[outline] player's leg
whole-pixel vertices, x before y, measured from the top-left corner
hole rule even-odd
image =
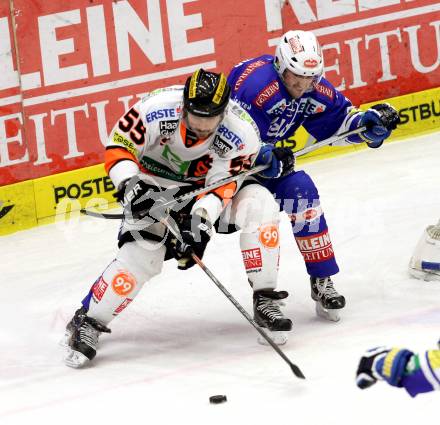
[[[115,258],[107,267],[92,286],[87,295],[82,302],[82,307],[75,312],[74,316],[67,326],[64,341],[66,350],[64,358],[66,365],[73,367],[82,367],[95,357],[99,336],[103,332],[109,333],[108,325],[112,319],[121,313],[134,299],[145,283],[161,271],[166,250],[164,245],[133,237],[127,237],[131,233],[122,231],[120,235],[120,248]],[[164,230],[162,225],[156,224],[156,230],[164,235]]]
[[[266,185],[280,203],[280,207],[287,213],[291,221],[292,231],[299,249],[303,257],[307,271],[310,276],[311,292],[312,297],[316,304],[316,310],[318,315],[332,321],[339,321],[338,310],[345,306],[345,298],[336,291],[331,277],[339,271],[324,214],[321,205],[317,188],[308,174],[303,171],[299,171],[283,178],[270,181]]]
[[[276,291],[278,274],[279,252],[279,207],[268,190],[257,184],[251,184],[240,190],[222,216],[221,220],[236,226],[241,229],[240,244],[244,264],[249,282],[253,289],[254,318],[258,324],[272,332],[272,336],[277,344],[281,344],[287,341],[286,331],[292,330],[292,321],[284,316],[280,308],[280,300],[288,296],[287,291]]]

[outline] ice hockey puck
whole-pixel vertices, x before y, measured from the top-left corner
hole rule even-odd
[[[227,401],[227,399],[226,395],[214,395],[209,398],[210,403],[213,404],[219,404],[223,403]]]

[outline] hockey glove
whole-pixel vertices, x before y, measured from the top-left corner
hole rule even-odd
[[[366,126],[366,130],[361,134],[365,138],[369,147],[376,148],[381,146],[384,140],[390,136],[392,130],[394,130],[401,121],[397,112],[392,106],[387,103],[383,104],[378,104],[371,107],[371,108],[364,112],[360,120],[360,126]]]
[[[261,148],[256,160],[256,165],[270,164],[269,168],[258,173],[258,175],[264,178],[277,178],[285,176],[293,172],[294,171],[295,159],[293,151],[290,148],[276,147],[270,144],[265,144]]]
[[[170,249],[173,255],[178,261],[178,268],[181,270],[185,270],[193,266],[195,263],[191,256],[193,253],[201,259],[202,258],[207,245],[212,235],[212,225],[209,220],[206,219],[197,214],[184,215],[182,214],[178,220],[178,225],[181,237],[181,241],[176,238],[171,239]]]
[[[359,388],[364,389],[370,387],[379,380],[384,380],[393,386],[401,387],[401,381],[405,373],[407,364],[413,355],[411,351],[405,349],[381,347],[377,347],[366,352],[361,359],[356,374],[356,383]]]
[[[114,196],[123,206],[125,215],[137,219],[141,219],[149,216],[149,211],[154,205],[155,211],[153,221],[158,221],[165,215],[165,211],[161,211],[160,204],[166,201],[160,187],[149,181],[147,177],[136,175],[131,178],[126,180],[125,180],[120,184],[118,189]]]

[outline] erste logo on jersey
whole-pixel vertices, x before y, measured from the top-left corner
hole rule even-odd
[[[258,68],[266,64],[267,62],[262,60],[258,60],[258,61],[252,63],[248,65],[242,73],[241,73],[234,86],[234,91],[237,91],[245,80]]]
[[[279,85],[278,81],[275,80],[270,83],[262,90],[258,93],[257,97],[255,98],[253,102],[256,106],[260,108],[270,99],[276,94],[279,92]]]
[[[229,129],[223,124],[221,124],[217,131],[218,134],[222,136],[226,141],[230,142],[236,146],[237,150],[241,150],[245,147],[244,143],[241,138]]]
[[[230,145],[223,139],[218,135],[216,135],[212,144],[210,148],[212,150],[219,156],[222,157],[226,156],[228,152],[229,152],[234,148]]]
[[[167,109],[161,109],[153,111],[147,114],[146,115],[146,119],[147,123],[150,123],[158,119],[167,118],[177,118],[180,114],[180,108],[176,109],[174,108],[169,108]]]

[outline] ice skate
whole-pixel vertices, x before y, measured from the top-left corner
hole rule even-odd
[[[64,347],[65,351],[63,359],[66,365],[73,368],[80,368],[86,365],[95,357],[100,333],[111,333],[110,329],[100,323],[95,319],[88,317],[84,308],[84,306],[76,311],[74,316],[68,324],[63,338],[59,345]]]
[[[331,277],[321,278],[310,277],[311,289],[311,297],[316,303],[316,312],[318,316],[328,320],[336,322],[340,320],[339,314],[339,310],[345,307],[345,298],[335,290]]]
[[[254,292],[253,300],[254,308],[254,319],[257,324],[262,327],[277,345],[284,345],[287,341],[287,331],[292,330],[292,321],[284,316],[280,309],[280,306],[285,304],[280,300],[287,298],[288,294],[286,291],[263,290]],[[267,341],[259,335],[258,342],[263,345],[268,345]]]

